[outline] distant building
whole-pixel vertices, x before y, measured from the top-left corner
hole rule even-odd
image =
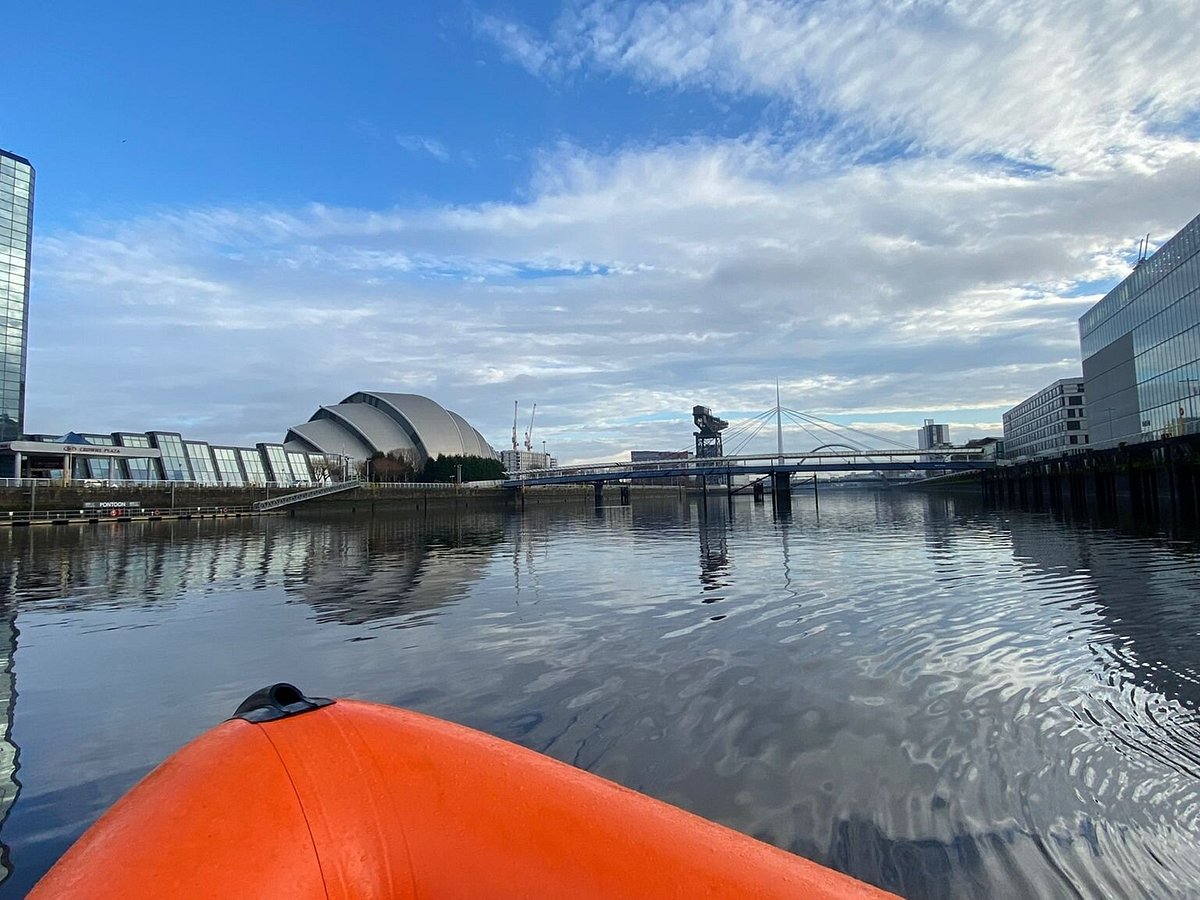
[[[1200,431],[1200,216],[1196,217],[1148,258],[1139,262],[1133,272],[1079,319],[1083,377],[1091,411],[1093,443],[1108,444]]]
[[[291,428],[282,442],[260,442],[251,447],[219,446],[166,431],[31,435],[20,441],[0,442],[0,464],[21,476],[118,483],[173,482],[212,485],[301,485],[351,477],[363,472],[366,462],[377,453],[399,452],[411,455],[414,467],[419,469],[429,457],[462,455],[495,458],[495,453],[480,434],[462,417],[419,395],[357,392],[335,406],[321,407],[308,422]]]
[[[942,448],[950,446],[950,440],[949,425],[935,424],[933,419],[925,419],[923,425],[918,431],[918,450]]]
[[[692,452],[687,450],[677,451],[664,451],[634,450],[630,452],[631,459],[631,463],[650,462],[669,460],[686,460],[692,458]]]
[[[693,452],[688,450],[671,451],[631,450],[630,455],[631,464],[648,464],[661,462],[684,461],[693,458]],[[690,479],[686,476],[668,476],[659,478],[644,478],[639,480],[639,484],[646,485],[654,484],[661,485],[677,485],[685,483]],[[719,433],[716,440],[720,441]],[[698,446],[702,443],[698,440]]]
[[[460,415],[446,409],[430,398],[413,394],[369,391],[358,391],[335,405],[319,407],[308,422],[291,427],[284,438],[284,449],[365,460],[377,453],[397,452],[411,455],[418,470],[430,459],[439,456],[469,456],[495,459],[497,455],[481,434]]]
[[[556,468],[558,463],[550,454],[518,450],[503,450],[498,454],[505,471],[510,474],[532,470]]]
[[[0,442],[18,441],[23,434],[24,422],[30,260],[33,215],[34,171],[29,161],[0,149]],[[10,477],[16,473],[11,468],[12,458],[0,456],[0,477]]]
[[[983,458],[986,460],[996,460],[1004,458],[1005,450],[1005,443],[1003,440],[991,437],[985,437],[985,438],[969,440],[963,447],[967,449],[979,449],[983,451]]]
[[[1004,453],[1009,458],[1063,452],[1089,445],[1088,409],[1084,379],[1076,377],[1058,380],[1015,406],[1003,415]]]

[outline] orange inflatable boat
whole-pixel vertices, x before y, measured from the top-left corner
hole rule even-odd
[[[828,898],[893,896],[841,874],[534,752],[463,727],[400,709],[352,701],[307,698],[291,685],[279,684],[255,693],[229,720],[184,747],[145,778],[89,829],[39,883],[31,897],[159,898],[232,897],[342,898]]]

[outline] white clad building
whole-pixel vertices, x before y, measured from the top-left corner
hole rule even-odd
[[[1084,381],[1082,376],[1058,380],[1020,403],[1003,415],[1005,454],[1010,459],[1032,456],[1061,453],[1083,448],[1090,443]]]

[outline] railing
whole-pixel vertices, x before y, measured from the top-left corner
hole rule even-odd
[[[454,491],[464,488],[499,488],[505,483],[499,480],[459,483],[449,482],[391,482],[377,483],[354,481],[339,483],[287,494],[276,498],[265,499],[252,504],[256,510],[265,510],[278,508],[354,489],[362,489],[374,494],[384,494],[392,492],[403,492]]]
[[[48,479],[20,478],[0,478],[0,488],[26,488],[47,487],[52,486],[56,483]]]
[[[359,481],[347,481],[287,494],[274,498],[258,501],[253,504],[253,509],[257,511],[263,511],[282,507],[333,494],[356,489],[362,486]]]
[[[0,488],[59,488],[97,490],[185,489],[281,489],[304,488],[314,486],[314,482],[293,483],[273,482],[257,482],[238,484],[209,481],[135,480],[76,478],[64,483],[61,479],[35,478],[0,478]]]
[[[372,491],[386,491],[393,490],[406,491],[449,490],[502,487],[505,483],[503,479],[482,481],[464,482],[460,484],[448,482],[369,482],[361,486]]]
[[[0,488],[63,488],[93,490],[193,489],[264,490],[286,490],[337,487],[343,484],[353,483],[362,488],[373,490],[453,490],[459,488],[497,487],[505,483],[500,480],[465,482],[461,484],[450,482],[363,482],[351,479],[351,482],[303,483],[261,482],[242,484],[223,483],[207,481],[178,481],[164,480],[148,481],[126,480],[73,479],[66,483],[56,479],[34,478],[0,478]]]
[[[21,511],[0,512],[0,527],[61,523],[83,523],[108,521],[117,522],[135,520],[141,521],[168,518],[209,518],[250,515],[258,512],[252,506],[240,505],[236,506],[203,507],[179,506],[172,508],[151,508],[147,507],[127,508],[113,507],[77,510]]]

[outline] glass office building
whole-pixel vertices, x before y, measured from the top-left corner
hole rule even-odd
[[[1079,319],[1083,372],[1091,423],[1092,444],[1100,445],[1200,432],[1200,215],[1137,266],[1131,274]]]
[[[22,437],[24,424],[25,376],[27,356],[29,277],[34,185],[34,171],[28,160],[0,149],[0,443],[18,440]],[[11,472],[0,471],[0,477],[10,476]]]

